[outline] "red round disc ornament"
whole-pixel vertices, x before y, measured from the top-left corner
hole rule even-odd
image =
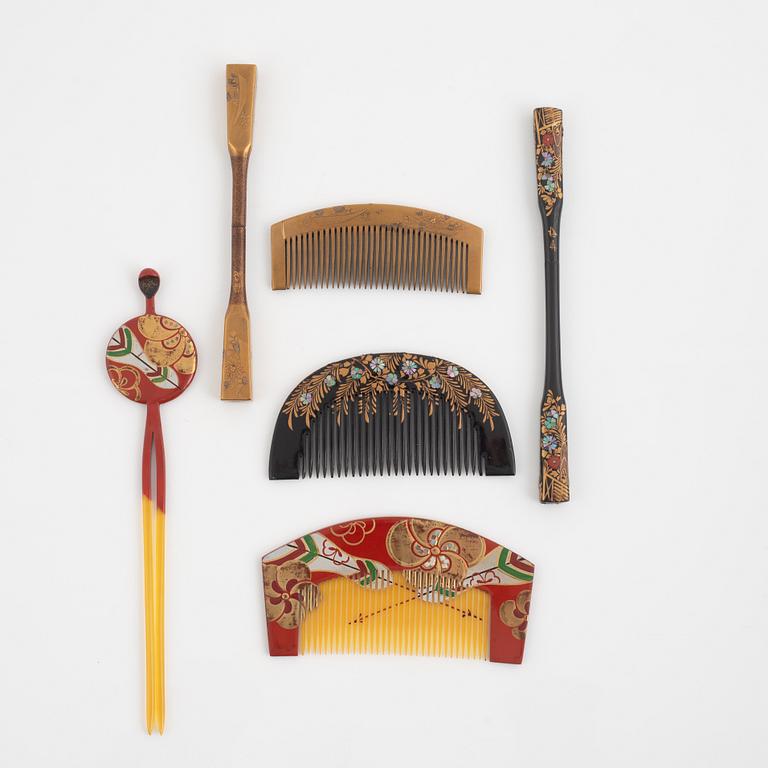
[[[187,331],[181,324],[167,316],[156,314],[154,310],[154,296],[159,287],[159,275],[154,270],[146,269],[139,274],[139,285],[146,298],[146,312],[125,322],[113,333],[106,350],[106,365],[109,378],[120,393],[132,400],[146,404],[154,403],[161,404],[176,398],[191,382],[197,369],[197,354],[195,344]]]

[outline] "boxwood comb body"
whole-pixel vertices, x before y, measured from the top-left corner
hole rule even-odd
[[[472,293],[481,293],[483,230],[477,226],[453,217],[419,208],[382,204],[342,205],[300,214],[273,224],[271,232],[272,256],[272,290],[315,287],[395,288]]]
[[[293,479],[311,476],[378,474],[458,474],[513,475],[515,471],[514,454],[507,423],[497,399],[485,383],[470,371],[450,361],[426,355],[399,352],[367,354],[330,363],[305,378],[294,388],[282,406],[273,435],[269,469],[270,479]]]
[[[534,112],[534,122],[538,200],[543,226],[545,261],[546,315],[546,362],[544,391],[540,413],[540,502],[555,503],[568,501],[570,497],[566,419],[566,405],[562,387],[559,297],[560,220],[563,196],[562,177],[562,111],[555,108],[537,108]]]

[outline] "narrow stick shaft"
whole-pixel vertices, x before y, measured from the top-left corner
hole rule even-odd
[[[550,220],[544,219],[545,277],[546,319],[545,324],[546,341],[545,356],[546,360],[545,369],[545,389],[551,389],[555,391],[562,391],[561,355],[560,324],[559,288],[559,264],[557,236],[559,232],[560,208],[559,205]]]
[[[154,510],[152,480],[153,427],[152,408],[148,405],[143,446],[142,465],[142,499],[145,607],[145,625],[146,707],[146,727],[149,734],[153,732],[155,720],[155,682],[156,676],[155,583],[154,556],[153,542],[154,538]]]
[[[154,428],[154,454],[156,469],[155,540],[155,642],[156,668],[155,693],[155,722],[160,733],[164,733],[165,715],[165,677],[164,654],[164,595],[166,494],[164,445],[159,407],[155,405],[156,413]]]
[[[245,274],[246,254],[246,225],[248,156],[231,156],[232,172],[232,214],[231,237],[231,281],[230,304],[246,304]]]

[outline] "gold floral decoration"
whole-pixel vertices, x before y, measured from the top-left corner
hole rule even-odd
[[[315,605],[319,597],[319,591],[311,581],[309,568],[304,562],[292,561],[279,566],[267,564],[263,569],[265,600],[267,620],[276,622],[280,626],[287,629],[293,629],[299,626],[306,611]]]
[[[194,345],[186,330],[175,321],[165,316],[148,314],[138,318],[138,329],[147,340],[143,346],[147,357],[159,367],[173,367],[178,373],[190,375],[195,372],[196,364],[196,353]]]
[[[542,407],[540,420],[541,426],[541,441],[540,445],[541,461],[541,500],[558,502],[567,501],[569,497],[566,420],[566,406],[561,396],[555,396],[552,390],[547,390]]]
[[[138,370],[131,366],[123,366],[112,364],[107,367],[108,376],[115,387],[119,392],[135,401],[140,401],[141,395],[140,384],[141,378]]]
[[[498,406],[488,386],[469,371],[453,363],[441,359],[406,353],[383,353],[351,358],[330,364],[303,380],[292,392],[284,404],[282,413],[288,417],[288,427],[293,430],[293,420],[302,418],[308,427],[320,411],[326,396],[331,395],[331,407],[336,416],[337,424],[354,409],[367,421],[377,412],[379,394],[391,393],[392,415],[399,417],[402,423],[410,412],[412,394],[428,402],[428,415],[433,415],[434,409],[445,401],[452,412],[458,414],[458,429],[462,427],[463,417],[473,405],[478,411],[483,423],[488,422],[494,429],[494,418],[499,416]]]
[[[514,599],[504,601],[499,607],[499,616],[502,622],[511,629],[512,635],[519,640],[524,640],[527,628],[531,594],[531,589],[522,590]]]
[[[396,523],[388,532],[386,544],[388,553],[398,564],[414,570],[421,570],[436,576],[453,578],[460,582],[465,576],[469,567],[480,561],[485,553],[485,543],[482,537],[464,529],[430,520],[415,518],[409,518]]]
[[[562,200],[563,196],[562,185],[562,113],[559,109],[536,109],[534,118],[536,145],[536,166],[538,195],[545,207],[545,213],[548,217],[552,212],[557,201]]]

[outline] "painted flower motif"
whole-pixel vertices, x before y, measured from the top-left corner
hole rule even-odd
[[[546,463],[549,469],[554,470],[552,471],[559,469],[561,462],[561,456],[553,453],[552,453],[546,457]]]
[[[551,146],[554,142],[554,138],[551,132],[544,132],[541,138],[542,144],[546,146]]]
[[[337,382],[336,383],[336,379],[330,374],[325,377],[324,382],[326,386],[331,387],[335,386]]]
[[[312,399],[312,394],[309,392],[305,392],[300,395],[299,401],[302,405],[307,406],[311,403]]]
[[[395,385],[398,381],[398,377],[396,373],[391,372],[386,375],[386,382],[391,385]]]
[[[546,191],[552,193],[555,189],[555,184],[554,179],[551,175],[545,174],[542,177],[542,184],[546,190]]]
[[[481,390],[476,387],[474,387],[470,389],[469,393],[469,397],[472,399],[477,399],[481,398],[482,394]]]
[[[378,356],[373,358],[373,359],[369,364],[374,373],[378,374],[382,373],[385,367],[385,362]]]
[[[456,378],[459,374],[459,370],[457,366],[453,365],[449,365],[446,370],[446,373],[449,378]]]
[[[164,316],[148,314],[138,318],[138,327],[140,332],[146,340],[142,347],[148,359],[160,368],[171,367],[179,373],[188,375],[194,373],[196,366],[196,353],[194,345],[187,333],[176,321]]]
[[[293,561],[279,566],[266,564],[263,569],[266,612],[268,621],[276,621],[282,628],[291,629],[298,627],[307,605],[315,603],[319,595],[319,590],[311,583],[309,567],[304,563]]]
[[[544,151],[541,156],[541,165],[546,168],[550,168],[553,164],[554,160],[554,156],[550,152]]]
[[[413,360],[407,359],[402,362],[401,367],[401,372],[405,375],[410,377],[415,375],[418,371],[418,367],[417,363]]]
[[[139,401],[141,397],[141,391],[140,384],[141,380],[139,371],[131,366],[110,365],[107,369],[109,377],[113,384],[120,393],[129,398],[135,401]]]
[[[337,525],[331,527],[330,532],[332,535],[336,536],[346,543],[353,546],[358,545],[363,541],[368,534],[372,533],[375,528],[375,520],[371,519],[363,519]]]
[[[416,518],[411,518],[400,521],[392,526],[387,536],[387,551],[395,562],[410,569],[425,571],[440,576],[447,576],[461,581],[466,575],[468,568],[480,561],[485,553],[485,543],[481,537],[466,530],[434,521]]]
[[[440,379],[436,374],[430,377],[428,382],[430,387],[434,389],[438,389],[441,387],[441,383]]]
[[[546,450],[550,452],[554,451],[558,446],[557,440],[554,435],[548,435],[550,434],[542,436],[542,447]]]
[[[502,603],[499,608],[499,616],[503,624],[510,628],[513,636],[519,640],[523,640],[526,634],[530,605],[531,589],[524,589],[513,599],[507,600]]]
[[[357,380],[361,379],[363,374],[363,370],[357,366],[353,366],[351,369],[350,375],[352,379]]]
[[[549,415],[545,416],[544,423],[546,429],[554,429],[557,425],[557,416],[552,416],[550,411]]]

